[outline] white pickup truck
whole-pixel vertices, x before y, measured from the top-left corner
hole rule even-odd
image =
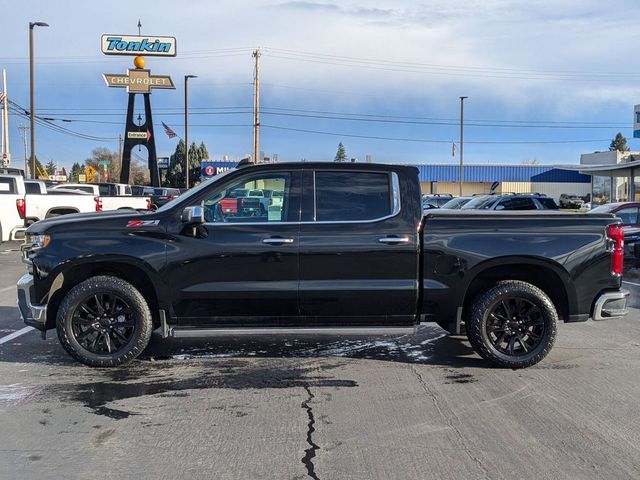
[[[15,240],[24,238],[24,227],[20,212],[24,212],[24,203],[25,189],[23,177],[21,175],[7,174],[0,174],[0,243],[11,240]]]
[[[45,182],[38,180],[24,180],[26,193],[25,198],[25,211],[24,215],[25,223],[29,225],[43,219],[66,214],[91,212],[100,211],[99,206],[99,199],[89,193],[65,188],[47,189]]]
[[[64,189],[69,189],[78,190],[89,193],[98,199],[99,209],[103,211],[124,209],[147,210],[152,208],[151,199],[147,196],[132,196],[132,191],[130,185],[115,183],[108,183],[104,183],[60,184],[53,187],[49,190]]]

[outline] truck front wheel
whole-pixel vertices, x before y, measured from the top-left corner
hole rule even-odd
[[[147,303],[139,291],[131,284],[119,278],[111,276],[94,276],[71,288],[62,301],[57,314],[57,331],[60,342],[67,352],[76,359],[87,365],[97,367],[111,367],[121,365],[134,359],[145,349],[149,342],[153,328],[152,317]]]
[[[475,351],[498,366],[512,368],[524,368],[535,364],[544,359],[553,346],[556,337],[558,317],[556,309],[547,295],[538,287],[522,281],[511,280],[498,282],[493,288],[478,297],[473,304],[466,325],[468,338]]]

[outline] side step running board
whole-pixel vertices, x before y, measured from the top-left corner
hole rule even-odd
[[[323,334],[332,335],[369,335],[373,336],[414,334],[416,330],[415,326],[407,327],[379,327],[273,327],[265,328],[261,327],[251,328],[199,328],[171,327],[168,332],[169,336],[177,338],[185,338],[223,336],[264,335],[319,335]]]

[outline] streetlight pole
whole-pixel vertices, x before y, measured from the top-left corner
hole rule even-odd
[[[463,183],[464,179],[463,162],[464,140],[464,100],[469,97],[464,96],[460,96],[460,156],[459,179],[459,196],[463,196]]]
[[[189,189],[189,154],[188,131],[188,80],[191,78],[197,78],[197,75],[184,75],[184,112],[185,134],[185,183],[186,189]]]
[[[29,54],[30,76],[30,133],[31,153],[30,151],[31,159],[31,170],[32,178],[36,179],[36,164],[35,141],[35,114],[34,110],[35,106],[34,95],[34,53],[33,30],[35,26],[48,27],[49,25],[44,22],[29,22]]]

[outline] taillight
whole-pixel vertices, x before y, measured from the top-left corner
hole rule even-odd
[[[153,207],[150,198],[148,198],[146,199],[147,205],[146,209],[148,210],[152,210]]]
[[[175,197],[176,196],[171,195],[170,194],[167,198],[168,201],[172,201]]]
[[[242,198],[238,200],[238,206],[241,208],[245,207],[244,206],[244,198],[243,200]]]
[[[100,197],[94,197],[95,205],[95,211],[98,212],[102,211],[103,210],[103,206],[102,201]]]
[[[16,206],[20,219],[25,219],[26,215],[26,200],[21,198],[16,200]]]
[[[621,276],[623,273],[624,247],[624,231],[622,226],[618,224],[614,225],[608,225],[606,231],[606,235],[611,242],[613,247],[612,250],[612,256],[611,273],[615,276]]]

